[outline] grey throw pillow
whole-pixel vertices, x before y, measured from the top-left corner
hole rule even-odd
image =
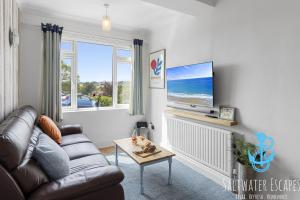
[[[68,156],[64,150],[48,136],[45,134],[40,134],[39,137],[37,144],[33,153],[33,157],[38,163],[42,168],[44,171],[52,180],[56,180],[60,178],[64,177],[70,174],[70,167],[69,165],[70,161]]]

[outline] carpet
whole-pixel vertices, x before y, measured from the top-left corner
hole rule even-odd
[[[167,161],[144,167],[144,194],[140,195],[140,175],[139,166],[129,157],[124,153],[119,153],[119,166],[126,176],[122,183],[125,193],[125,199],[128,200],[190,200],[235,200],[235,195],[229,191],[224,191],[223,187],[219,185],[173,158],[172,169],[172,185],[168,185],[168,163]],[[110,163],[115,165],[115,155],[111,154],[106,156]]]

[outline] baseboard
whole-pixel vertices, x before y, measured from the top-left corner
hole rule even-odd
[[[225,188],[226,186],[225,187],[224,183],[231,183],[231,178],[228,177],[223,174],[200,163],[173,149],[168,148],[170,147],[164,147],[168,149],[169,149],[175,153],[176,155],[174,158],[181,162],[183,164],[191,168],[197,172],[212,180],[216,183],[220,185]]]

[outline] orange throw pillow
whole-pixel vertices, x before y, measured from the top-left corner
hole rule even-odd
[[[39,118],[38,122],[40,126],[44,133],[45,133],[56,142],[56,143],[61,144],[62,138],[61,133],[57,126],[56,125],[53,121],[53,120],[48,117],[44,115],[41,115]]]

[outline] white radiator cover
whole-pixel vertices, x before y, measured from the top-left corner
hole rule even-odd
[[[168,144],[171,148],[180,153],[212,169],[217,171],[226,176],[230,178],[232,175],[232,132],[227,130],[212,127],[176,118],[171,117],[167,117],[167,134]]]

